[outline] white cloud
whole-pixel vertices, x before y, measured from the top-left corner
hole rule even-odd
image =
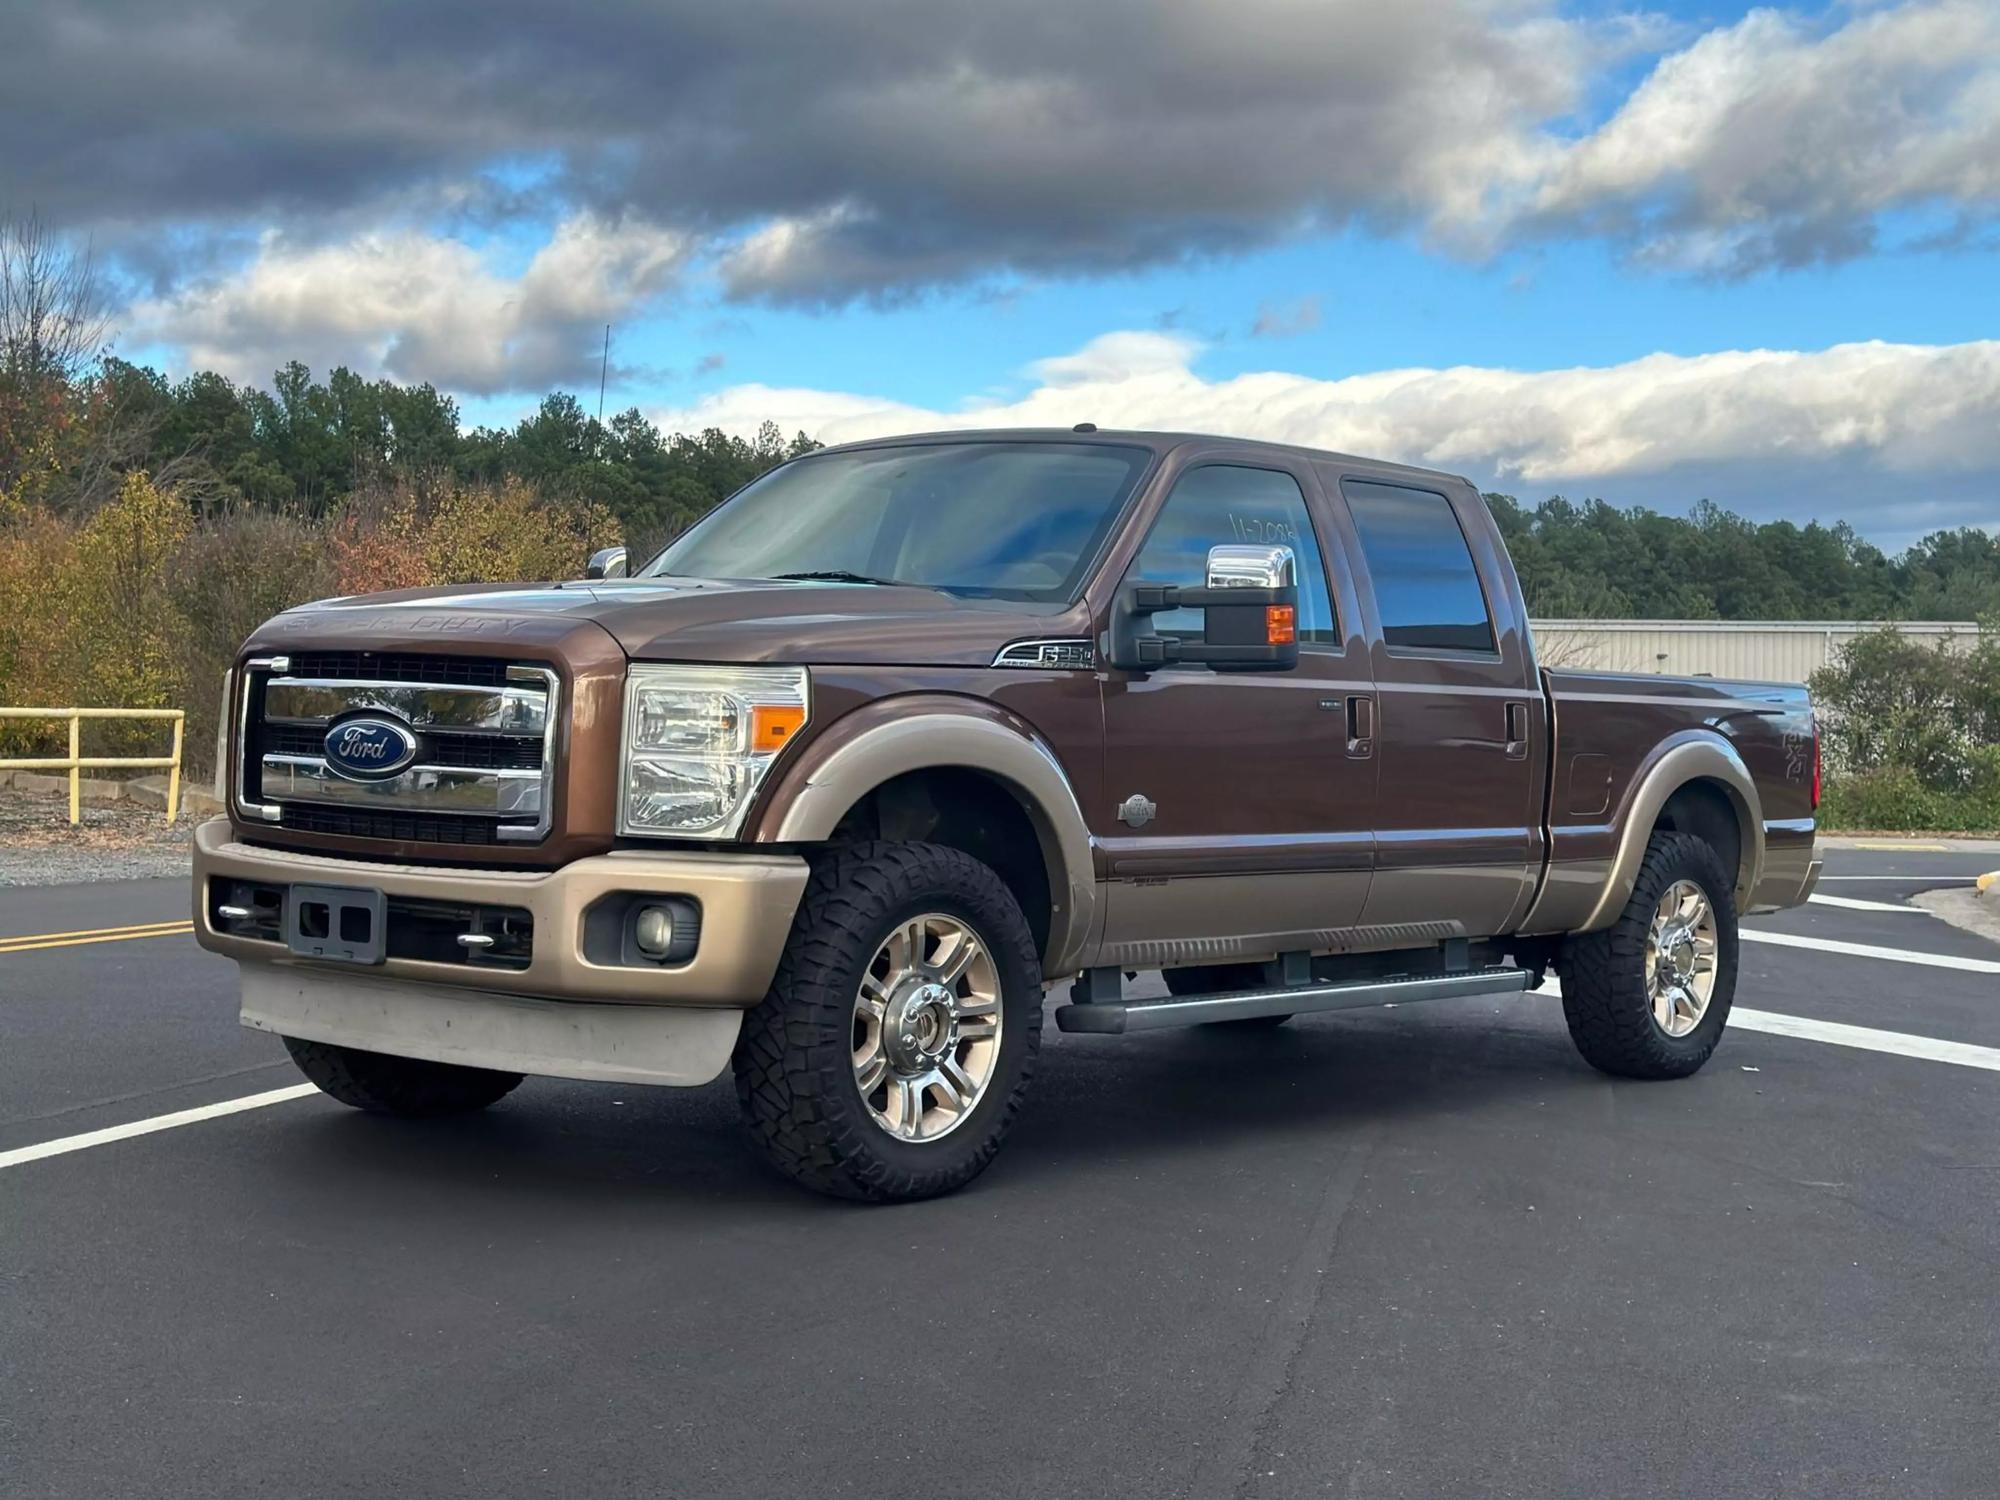
[[[671,430],[716,427],[747,434],[766,418],[831,443],[925,429],[1073,425],[1215,432],[1302,444],[1437,467],[1533,493],[1565,488],[1628,500],[1667,491],[1685,503],[1706,494],[1750,506],[1832,517],[1854,496],[1920,493],[1933,480],[1955,494],[1984,494],[1983,509],[1962,518],[1977,525],[2000,522],[2000,340],[1936,346],[1866,342],[1807,352],[1754,350],[1687,356],[1657,354],[1617,365],[1537,372],[1475,367],[1401,369],[1326,380],[1273,370],[1210,381],[1193,368],[1201,346],[1169,332],[1118,332],[1030,369],[1040,383],[1021,400],[940,411],[842,393],[738,385],[654,417]]]
[[[286,360],[299,359],[321,369],[337,364],[476,394],[540,389],[594,372],[602,328],[649,304],[674,284],[689,251],[684,235],[634,220],[609,221],[585,214],[563,221],[517,277],[497,270],[489,257],[461,242],[409,230],[366,234],[335,245],[298,246],[267,233],[250,262],[235,273],[183,287],[166,298],[138,303],[122,319],[129,335],[179,348],[186,364],[261,383]]]
[[[1640,262],[1666,268],[1732,272],[1845,258],[1869,248],[1883,214],[1934,205],[1975,220],[2000,209],[2000,5],[1991,0],[1912,0],[1906,4],[1862,9],[1836,29],[1822,32],[1792,13],[1762,8],[1664,58],[1607,122],[1575,143],[1548,152],[1527,170],[1508,210],[1516,227],[1607,233],[1630,241]]]

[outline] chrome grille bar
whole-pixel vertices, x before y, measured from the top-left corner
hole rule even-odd
[[[414,728],[437,733],[490,733],[541,736],[548,718],[549,694],[545,688],[510,687],[501,689],[447,685],[425,685],[397,682],[283,677],[270,680],[264,689],[264,718],[269,721],[322,726],[349,712],[378,711],[394,714]]]
[[[415,765],[394,777],[376,781],[356,781],[340,776],[320,757],[272,754],[261,757],[260,790],[266,801],[380,805],[401,810],[489,814],[496,816],[536,816],[542,809],[543,773],[538,770],[475,770],[445,766]]]

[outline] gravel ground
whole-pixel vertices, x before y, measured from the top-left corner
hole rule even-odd
[[[180,875],[188,871],[194,819],[185,816],[169,827],[161,810],[136,804],[82,805],[80,825],[72,828],[67,819],[67,796],[0,786],[0,887],[53,885],[92,881]]]

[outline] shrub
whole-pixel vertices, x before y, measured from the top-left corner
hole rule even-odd
[[[1829,666],[1814,675],[1811,686],[1819,712],[1827,783],[1821,822],[1832,827],[1980,831],[2000,828],[2000,647],[2000,634],[1984,630],[1969,649],[1943,642],[1928,647],[1888,629],[1842,646]]]
[[[344,506],[331,527],[329,550],[335,591],[342,594],[459,583],[550,580],[578,576],[591,551],[617,541],[617,523],[608,510],[590,501],[550,501],[521,481],[509,479],[494,485],[457,485],[435,491],[405,484],[389,491],[364,493]]]
[[[1949,793],[1926,788],[1911,771],[1901,768],[1888,768],[1849,775],[1828,783],[1819,814],[1823,827],[1854,830],[1899,831],[1993,832],[2000,829],[2000,780],[1981,791]]]
[[[219,683],[247,636],[269,617],[297,604],[335,592],[325,529],[295,515],[269,513],[244,507],[216,513],[191,533],[182,547],[174,587],[181,632],[178,642],[187,721],[185,752],[190,763],[203,768],[212,757],[220,708]]]

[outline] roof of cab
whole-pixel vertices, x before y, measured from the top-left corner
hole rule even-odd
[[[1219,444],[1365,468],[1372,471],[1431,481],[1446,480],[1476,489],[1466,477],[1444,471],[1334,451],[1222,434],[1109,429],[1077,430],[1073,428],[982,428],[922,432],[851,441],[815,451],[830,453],[899,446],[912,446],[951,441],[1069,443],[1083,445],[1141,446],[1161,456],[1184,446]]]

